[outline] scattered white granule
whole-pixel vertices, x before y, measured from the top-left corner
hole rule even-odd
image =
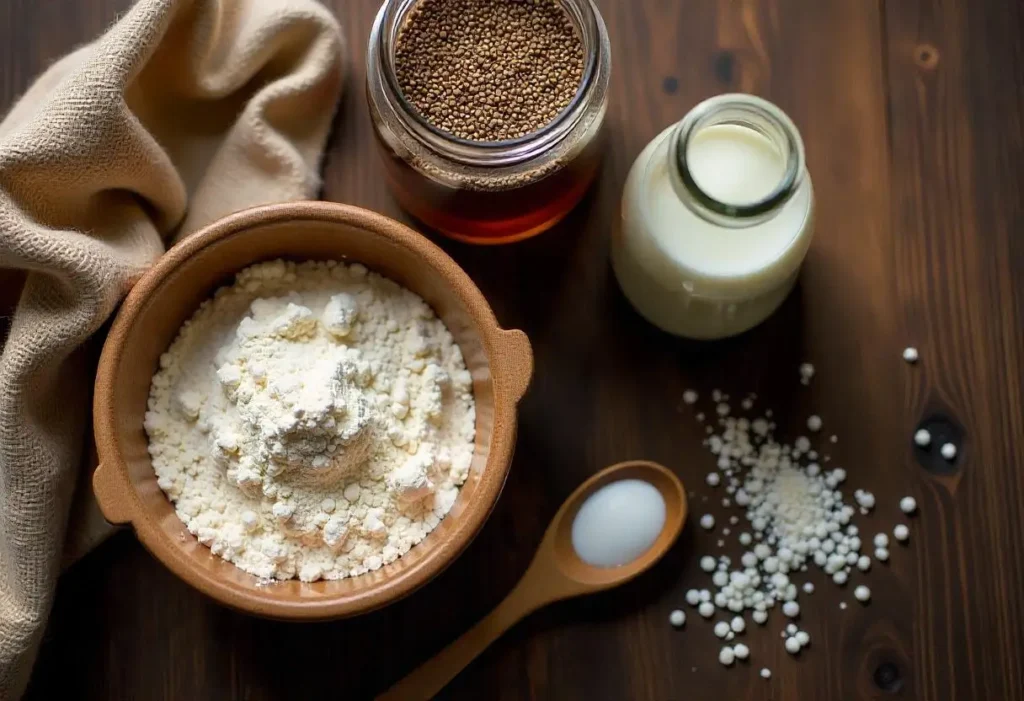
[[[765,667],[760,670],[760,676],[766,680],[771,678],[772,674],[771,670]]]
[[[906,496],[900,500],[899,505],[902,512],[908,515],[914,514],[917,508],[916,500],[911,496]]]
[[[692,405],[696,403],[698,399],[698,394],[695,390],[689,389],[684,391],[683,395],[683,399],[684,403],[688,405]]]
[[[862,509],[869,510],[874,508],[876,501],[875,496],[870,492],[860,489],[854,491],[854,498]]]
[[[913,347],[908,347],[903,350],[902,357],[906,362],[911,364],[916,363],[919,357],[918,350]]]
[[[893,534],[897,541],[904,542],[908,540],[909,536],[909,528],[904,524],[898,524],[894,527]]]
[[[671,612],[669,616],[669,621],[672,626],[676,628],[680,628],[685,624],[686,620],[685,612],[679,609],[676,609]]]
[[[735,658],[739,660],[746,660],[749,656],[750,652],[749,647],[742,643],[738,643],[733,646],[733,650]]]
[[[941,456],[947,460],[952,461],[956,457],[957,453],[957,447],[952,443],[948,442],[943,444],[940,450]]]
[[[818,567],[839,587],[847,584],[854,569],[867,573],[871,569],[870,542],[862,543],[858,526],[852,520],[858,509],[864,515],[876,506],[875,495],[864,489],[854,490],[846,504],[841,487],[847,478],[847,471],[840,467],[829,469],[830,457],[813,450],[808,436],[798,436],[788,444],[774,439],[775,424],[768,409],[762,417],[734,416],[725,404],[728,398],[719,391],[711,396],[723,406],[704,443],[715,460],[714,469],[704,480],[711,486],[721,486],[729,496],[722,499],[723,508],[738,507],[741,515],[727,515],[729,526],[718,531],[721,536],[732,536],[730,527],[735,527],[742,550],[732,555],[706,555],[700,560],[702,569],[710,575],[712,591],[701,603],[701,614],[709,619],[728,611],[732,616],[713,625],[715,636],[727,642],[746,632],[746,611],[755,625],[765,625],[773,607],[791,619],[798,619],[802,610],[797,595],[814,592],[814,585],[801,576],[812,567]],[[787,651],[795,655],[811,642],[809,634],[792,622],[782,634]],[[876,558],[884,562],[888,557],[888,537],[880,533],[874,538]],[[699,522],[706,531],[715,528],[716,517],[705,513]],[[811,434],[821,430],[820,417],[812,415],[806,423]],[[733,660],[742,659],[735,644],[729,649]],[[745,516],[749,530],[738,527]],[[854,594],[860,601],[863,591],[858,587]],[[726,546],[725,539],[717,539],[718,547]]]
[[[926,429],[922,428],[917,430],[914,435],[914,441],[917,446],[922,447],[926,447],[930,445],[931,441],[931,433]]]
[[[854,594],[855,598],[860,602],[865,603],[869,601],[871,597],[871,591],[866,585],[860,585],[855,588]]]
[[[808,385],[815,374],[815,366],[807,361],[799,366],[800,382],[804,385]]]
[[[732,665],[735,659],[735,654],[732,648],[728,646],[724,646],[719,653],[719,660],[721,664],[727,666]]]

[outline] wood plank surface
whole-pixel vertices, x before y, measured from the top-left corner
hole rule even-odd
[[[927,701],[1024,701],[1024,207],[1024,10],[1019,0],[692,0],[600,0],[614,48],[604,171],[591,193],[563,224],[535,240],[497,249],[442,243],[480,286],[504,326],[524,328],[534,344],[537,372],[523,409],[515,461],[501,500],[481,535],[452,567],[420,592],[388,609],[354,620],[307,626],[264,621],[223,609],[187,587],[146,553],[129,532],[119,534],[63,576],[28,698],[171,699],[371,698],[465,629],[501,599],[523,572],[551,514],[580,481],[605,465],[627,458],[652,458],[675,470],[693,493],[691,523],[678,545],[651,573],[625,588],[540,611],[500,640],[446,689],[443,699],[837,700],[900,698]],[[630,309],[610,273],[606,252],[626,171],[644,143],[706,96],[725,91],[750,91],[779,103],[802,129],[819,209],[816,236],[796,292],[770,321],[740,338],[706,345],[677,340],[656,331]],[[888,531],[901,518],[896,501],[911,493],[920,503],[909,543],[865,578],[875,595],[867,607],[814,572],[801,623],[813,644],[798,660],[784,653],[780,613],[743,637],[752,650],[751,663],[723,669],[711,628],[694,613],[681,633],[666,624],[687,588],[708,585],[696,562],[720,537],[694,527],[701,513],[727,514],[702,479],[714,462],[702,446],[703,428],[678,406],[687,388],[758,394],[790,437],[816,412],[839,439],[828,451],[850,473],[846,489],[868,488],[879,498],[876,513],[859,521],[864,532]],[[365,43],[377,0],[333,0],[348,41],[350,77],[326,158],[324,198],[364,206],[406,220],[389,195],[376,156],[363,92]],[[6,109],[48,63],[107,27],[130,0],[6,0],[0,4],[0,112]],[[910,437],[922,421],[963,436],[955,469],[917,458]],[[797,383],[797,365],[807,359],[818,368],[810,388]],[[921,363],[911,368],[899,356],[907,344],[921,349]],[[775,673],[769,682],[756,674],[765,665]]]

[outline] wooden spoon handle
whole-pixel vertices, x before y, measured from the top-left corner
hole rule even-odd
[[[547,603],[542,591],[534,586],[529,571],[502,602],[477,624],[378,697],[376,701],[426,701],[433,698],[464,668],[508,629],[528,614]]]

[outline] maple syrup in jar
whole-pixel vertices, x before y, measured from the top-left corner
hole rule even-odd
[[[371,30],[367,60],[367,94],[370,114],[389,185],[400,205],[421,222],[455,239],[482,244],[507,243],[542,233],[563,218],[583,197],[599,170],[610,67],[610,47],[604,23],[591,0],[386,0]]]

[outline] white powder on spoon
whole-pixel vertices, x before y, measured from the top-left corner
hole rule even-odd
[[[337,579],[377,569],[401,556],[431,531],[450,509],[467,475],[473,452],[475,413],[470,376],[451,334],[419,296],[361,266],[327,262],[288,263],[277,261],[250,266],[199,308],[164,355],[152,383],[145,426],[157,479],[190,531],[216,554],[261,578]]]

